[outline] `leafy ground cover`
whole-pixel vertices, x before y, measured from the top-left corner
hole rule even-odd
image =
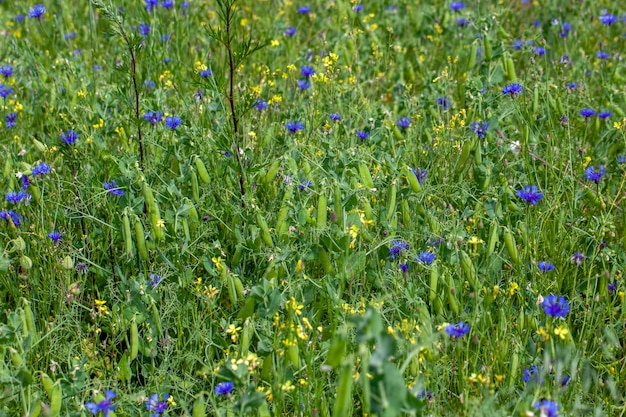
[[[626,10],[617,2],[531,2],[349,1],[140,0],[47,1],[39,5],[0,0],[0,133],[3,200],[0,209],[0,415],[13,416],[388,416],[601,416],[626,414],[626,310],[623,271],[626,260],[624,66]]]

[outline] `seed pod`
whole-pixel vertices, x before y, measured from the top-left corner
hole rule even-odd
[[[373,215],[372,208],[367,197],[366,197],[363,199],[364,211],[366,219],[366,220],[371,221],[373,220]]]
[[[330,274],[333,270],[329,255],[328,254],[326,250],[320,246],[318,249],[318,256],[317,258],[322,266],[324,271],[326,274]]]
[[[156,240],[162,240],[165,238],[163,222],[159,214],[158,209],[150,209],[149,212],[149,217],[151,222],[152,230],[154,234]]]
[[[191,176],[192,196],[193,200],[196,204],[200,204],[199,189],[198,179],[196,173],[192,168],[191,172]]]
[[[467,279],[470,284],[475,291],[479,291],[476,274],[476,270],[470,257],[465,251],[461,250],[460,253],[461,267],[466,279]]]
[[[434,262],[431,266],[430,276],[429,297],[429,302],[434,302],[437,297],[438,274],[438,270],[436,262]]]
[[[273,365],[273,355],[274,354],[270,353],[264,357],[263,362],[261,366],[261,378],[262,380],[267,382],[271,380],[272,376]]]
[[[41,204],[42,203],[41,192],[38,187],[31,182],[28,188],[29,193],[31,194],[33,199],[37,204]]]
[[[238,276],[234,275],[233,276],[233,280],[236,294],[237,294],[239,298],[243,298],[245,295],[245,293],[243,284],[241,280]]]
[[[34,316],[32,310],[30,306],[30,302],[24,298],[22,298],[24,318],[26,329],[28,333],[32,335],[35,341],[37,340],[37,333]]]
[[[142,194],[143,194],[146,205],[149,210],[152,210],[156,205],[155,199],[152,191],[148,184],[144,180],[142,188]]]
[[[336,216],[336,223],[342,226],[343,224],[343,204],[341,194],[341,190],[339,184],[335,182],[334,191],[334,195],[333,208]]]
[[[38,151],[42,153],[45,153],[46,151],[46,146],[41,142],[36,139],[32,138],[32,140],[33,144]]]
[[[190,235],[189,226],[187,218],[183,217],[181,220],[181,222],[183,229],[184,234],[186,242],[190,241]]]
[[[516,81],[516,73],[513,60],[511,57],[507,57],[506,60],[506,65],[507,75],[509,79],[509,80],[513,82]]]
[[[486,61],[491,61],[492,59],[492,50],[488,34],[484,32],[483,36],[485,57]]]
[[[73,259],[70,255],[66,255],[62,260],[61,265],[63,269],[67,270],[71,270],[74,268],[75,264]]]
[[[135,234],[135,238],[137,245],[137,249],[140,257],[145,261],[149,261],[150,259],[148,251],[146,245],[145,235],[143,225],[140,219],[136,215],[135,218],[134,228]]]
[[[507,228],[505,228],[503,237],[506,249],[513,264],[518,265],[519,263],[519,258],[515,240],[513,235],[511,231]]]
[[[287,349],[287,357],[295,370],[298,370],[300,366],[299,351],[298,345],[296,340],[296,342],[290,345]]]
[[[42,404],[40,400],[35,398],[34,403],[31,407],[31,409],[30,413],[27,417],[37,417],[41,414],[42,408]]]
[[[199,221],[199,216],[195,206],[191,201],[188,201],[189,207],[190,205],[189,214],[189,218],[192,222],[192,224],[198,223]]]
[[[155,302],[151,302],[151,309],[154,323],[157,334],[159,338],[162,336],[162,329],[160,315]]]
[[[125,244],[125,254],[127,258],[131,259],[134,255],[132,235],[131,232],[130,221],[128,213],[128,209],[125,209],[122,216],[123,220],[123,237]]]
[[[462,147],[461,153],[455,167],[455,173],[458,174],[463,170],[468,159],[469,159],[470,153],[473,147],[473,141],[466,140]]]
[[[48,415],[50,417],[58,417],[60,414],[62,403],[62,389],[61,385],[57,383],[53,387],[51,396],[50,397],[50,409]]]
[[[475,146],[474,149],[474,163],[477,167],[478,166],[482,164],[482,149],[480,141],[477,141]]]
[[[488,259],[493,253],[499,237],[499,227],[497,221],[494,219],[491,223],[490,227],[488,245],[487,244],[486,258]]]
[[[45,372],[41,372],[40,376],[43,388],[47,395],[50,397],[52,396],[54,386],[54,382]]]
[[[394,138],[398,141],[403,141],[404,139],[404,137],[397,125],[394,125],[392,129],[393,134]]]
[[[448,279],[448,289],[447,294],[448,304],[450,308],[454,315],[458,315],[460,310],[458,301],[456,297],[456,289],[452,278],[449,274]]]
[[[369,189],[375,188],[374,187],[374,183],[370,173],[369,169],[365,163],[361,162],[358,166],[359,176],[363,184]]]
[[[129,361],[131,362],[137,358],[138,352],[139,343],[138,334],[138,326],[135,317],[132,318],[130,329],[130,350]]]
[[[409,207],[408,202],[407,200],[403,200],[401,204],[402,212],[402,219],[404,227],[408,227],[411,223],[411,215]]]
[[[511,357],[511,364],[509,374],[509,378],[508,382],[509,388],[513,387],[517,378],[517,374],[519,363],[519,355],[517,349],[515,349],[515,350]]]
[[[564,109],[560,98],[557,94],[555,101],[556,103],[556,110],[557,108],[558,115],[563,116],[565,115]]]
[[[33,263],[31,259],[27,256],[26,255],[22,255],[20,258],[20,265],[23,270],[30,270],[32,267]]]
[[[206,417],[206,406],[204,396],[201,392],[197,398],[194,403],[192,409],[192,417]]]
[[[266,174],[263,180],[264,184],[268,185],[269,184],[275,179],[279,169],[281,160],[280,159],[276,159],[271,165]]]
[[[11,174],[12,168],[11,159],[9,158],[8,157],[5,161],[4,171],[3,174],[3,178],[9,178],[10,174]]]
[[[395,183],[392,183],[390,187],[388,192],[387,205],[385,220],[388,221],[391,219],[395,212],[396,201],[397,189]]]
[[[467,71],[471,71],[474,67],[476,64],[476,60],[478,49],[478,44],[479,43],[475,42],[472,45],[472,49],[471,49],[467,67]]]
[[[353,381],[353,358],[351,355],[348,360],[342,367],[337,386],[337,393],[335,399],[333,410],[332,417],[342,417],[350,415],[350,406],[353,401],[352,393]]]
[[[413,192],[417,192],[416,193],[421,191],[421,186],[418,181],[417,177],[411,167],[407,166],[405,166],[404,171],[409,185]]]
[[[251,341],[251,337],[253,332],[253,327],[251,318],[247,318],[243,325],[242,333],[240,345],[241,350],[240,352],[243,357],[248,353]]]
[[[262,216],[260,212],[256,212],[256,218],[257,224],[261,230],[261,236],[265,244],[269,247],[274,247],[274,244],[264,217]]]
[[[199,179],[205,184],[207,184],[210,182],[210,178],[207,170],[202,160],[198,157],[196,157],[194,161],[197,171]]]
[[[316,226],[319,230],[326,228],[327,214],[327,199],[324,193],[322,191],[318,197]]]

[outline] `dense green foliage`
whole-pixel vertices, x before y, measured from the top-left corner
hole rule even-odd
[[[625,415],[626,380],[625,227],[626,129],[624,84],[625,20],[617,2],[511,2],[369,1],[364,3],[278,0],[134,0],[46,1],[44,9],[18,1],[0,0],[0,162],[2,199],[0,213],[0,416],[144,415],[219,416],[398,416]]]

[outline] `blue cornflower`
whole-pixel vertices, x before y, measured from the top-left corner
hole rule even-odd
[[[309,78],[314,74],[315,74],[315,70],[311,67],[307,66],[303,66],[301,69],[301,75],[308,79]]]
[[[168,129],[174,130],[183,123],[180,117],[176,116],[167,116],[165,120],[165,127]]]
[[[169,397],[170,397],[168,393],[165,393],[163,397],[163,401],[159,401],[158,394],[154,394],[149,397],[146,403],[146,410],[152,412],[152,417],[159,417],[164,414],[167,409],[169,404],[168,401]]]
[[[297,81],[299,88],[303,91],[309,89],[311,86],[311,82],[307,79],[303,80],[299,80]]]
[[[51,170],[50,166],[46,163],[42,162],[32,168],[32,175],[34,176],[43,175],[47,173]]]
[[[145,120],[149,122],[153,125],[163,120],[163,113],[159,111],[153,112],[155,111],[149,111],[143,115],[144,119]]]
[[[606,119],[612,116],[612,112],[609,111],[606,111],[598,113],[598,118],[602,119]]]
[[[20,192],[16,192],[12,191],[6,194],[6,201],[15,204],[17,204],[23,201],[27,203],[29,202],[32,196],[28,193],[22,190],[18,191]]]
[[[470,329],[469,324],[462,321],[458,322],[460,323],[454,324],[448,324],[445,328],[446,333],[453,338],[456,339],[461,337],[468,333]]]
[[[60,137],[65,144],[70,145],[74,145],[78,139],[78,134],[72,130],[68,130],[67,133],[61,133]]]
[[[547,399],[543,399],[543,400],[535,402],[533,405],[533,407],[540,410],[542,416],[549,417],[559,417],[558,408],[559,410],[558,404],[552,401]]]
[[[297,12],[302,14],[306,14],[310,12],[310,7],[306,6],[302,6],[297,9]]]
[[[406,117],[401,117],[401,118],[397,120],[397,126],[403,129],[404,129],[408,128],[411,124],[411,120],[410,118],[405,116]]]
[[[551,294],[544,298],[542,305],[543,310],[547,315],[555,317],[566,317],[570,310],[570,304],[563,296],[559,296]]]
[[[367,139],[368,138],[370,134],[368,131],[362,130],[358,130],[356,133],[359,138],[363,140]]]
[[[445,97],[442,96],[437,98],[437,105],[443,109],[444,111],[450,108],[451,104],[449,99],[446,97]]]
[[[144,0],[145,2],[145,8],[146,8],[148,12],[152,12],[154,8],[156,8],[158,5],[159,0]]]
[[[112,195],[119,196],[123,196],[125,193],[123,189],[119,188],[118,187],[115,180],[110,181],[112,182],[104,182],[103,185],[105,191]]]
[[[43,15],[45,14],[46,10],[45,6],[44,6],[40,4],[34,6],[29,9],[29,12],[28,17],[32,19],[34,18],[40,20]]]
[[[392,240],[392,245],[389,249],[389,258],[391,259],[395,259],[396,257],[401,255],[403,251],[407,250],[409,248],[409,244],[408,243],[401,240]]]
[[[458,17],[460,18],[456,18],[455,22],[458,26],[463,27],[467,26],[468,25],[468,21],[467,19],[463,17]]]
[[[617,283],[615,282],[607,284],[607,289],[609,293],[614,293],[616,291],[617,287]]]
[[[89,411],[95,416],[100,411],[106,417],[108,417],[110,412],[115,410],[116,405],[111,404],[112,399],[116,397],[116,393],[111,390],[106,390],[106,395],[105,399],[96,404],[97,403],[90,402],[86,403],[85,407]]]
[[[426,176],[427,174],[427,170],[425,169],[416,168],[412,168],[412,170],[417,179],[419,184],[422,185],[425,181]]]
[[[569,82],[567,86],[568,88],[568,89],[572,90],[577,88],[578,86],[579,85],[575,82],[570,82],[570,84]]]
[[[4,84],[0,84],[0,97],[4,99],[14,92],[14,89],[11,87]]]
[[[354,6],[353,6],[352,10],[358,13],[359,11],[360,13],[363,9],[363,5],[362,4],[358,4]]]
[[[12,222],[15,226],[19,226],[21,225],[21,221],[23,218],[21,215],[12,210],[3,210],[0,214],[0,218],[1,218],[8,222]]]
[[[560,36],[562,37],[566,37],[572,29],[571,24],[568,22],[563,22],[561,26],[562,31],[560,32]]]
[[[180,6],[181,9],[187,9],[189,5],[189,3],[190,2],[187,1],[183,2]]]
[[[553,263],[548,262],[544,261],[540,261],[537,265],[538,267],[541,271],[548,272],[554,270],[555,267]]]
[[[156,87],[156,85],[155,81],[151,80],[145,80],[144,83],[144,87],[149,90],[150,90]]]
[[[266,109],[269,105],[267,101],[264,101],[258,98],[254,107],[258,110],[260,111]]]
[[[163,42],[167,42],[171,41],[172,37],[172,34],[165,34],[161,35],[161,41]]]
[[[536,365],[532,365],[534,366],[524,369],[522,378],[525,383],[534,382],[541,385],[543,383],[543,379],[541,377],[538,372],[538,368]]]
[[[587,180],[592,181],[598,184],[602,178],[606,173],[606,171],[603,165],[599,165],[598,169],[597,170],[592,166],[587,167],[585,171],[585,175],[587,179]]]
[[[560,63],[565,65],[566,64],[570,63],[570,59],[568,55],[562,55],[560,59]]]
[[[515,40],[512,45],[515,50],[519,50],[523,48],[524,44],[524,42],[523,41],[518,39],[519,40]]]
[[[617,162],[620,163],[625,163],[626,161],[626,156],[622,155],[621,155],[617,157]]]
[[[608,13],[604,13],[606,14],[599,16],[599,20],[600,20],[602,24],[607,25],[611,25],[617,22],[618,21],[618,17],[614,15]]]
[[[21,190],[25,190],[29,187],[30,183],[29,179],[27,175],[22,175],[21,180],[22,184],[21,188],[23,189]]]
[[[55,244],[61,239],[63,235],[58,231],[56,230],[54,230],[47,235]]]
[[[13,72],[13,67],[9,65],[3,66],[5,65],[1,66],[0,67],[0,74],[6,78],[8,78],[12,76]]]
[[[296,133],[297,131],[305,129],[304,128],[304,124],[303,124],[298,120],[294,120],[296,121],[291,121],[287,122],[285,126],[288,131],[292,133]]]
[[[17,113],[13,112],[12,112],[5,116],[5,128],[8,129],[9,129],[15,126],[15,122],[17,118]]]
[[[502,94],[510,94],[512,98],[513,97],[514,97],[518,94],[520,94],[524,92],[523,88],[520,84],[516,83],[514,83],[504,87],[502,90]]]
[[[171,62],[171,58],[168,57],[164,59],[163,60],[162,62],[166,65],[167,65]]]
[[[464,8],[465,8],[465,6],[464,2],[460,1],[450,2],[449,6],[452,11],[458,11]]]
[[[332,113],[329,115],[329,119],[336,122],[341,120],[341,115],[337,113]]]
[[[545,48],[543,47],[535,47],[533,50],[533,51],[536,55],[543,56],[545,53]]]
[[[536,205],[541,199],[544,193],[538,190],[537,186],[526,185],[524,189],[521,189],[516,192],[516,196],[524,200],[529,204]]]
[[[475,132],[476,135],[480,138],[484,138],[486,133],[487,133],[488,127],[488,123],[489,122],[486,121],[482,122],[474,122],[470,125],[470,129]]]
[[[216,385],[214,390],[217,395],[226,395],[232,392],[234,388],[234,383],[232,382],[221,382]]]
[[[140,23],[139,26],[139,33],[143,35],[145,37],[147,37],[150,31],[151,27],[151,25],[147,23]]]
[[[72,40],[76,39],[77,35],[77,33],[73,31],[71,32],[69,32],[64,35],[64,39],[67,40]]]
[[[23,22],[25,18],[25,15],[23,14],[17,14],[13,19],[14,21],[19,22]]]
[[[435,260],[436,256],[433,252],[424,251],[415,257],[417,261],[426,265],[430,265]]]
[[[297,32],[297,30],[295,27],[291,26],[290,26],[282,33],[286,36],[290,37],[294,36]]]
[[[206,70],[201,70],[199,73],[199,75],[206,78],[212,75],[212,71],[209,69],[204,69]]]
[[[169,9],[173,7],[174,7],[174,1],[172,0],[162,0],[161,5],[164,9]]]
[[[409,269],[409,268],[408,264],[404,263],[400,263],[399,266],[400,270],[404,273],[407,273]]]
[[[598,59],[605,60],[609,58],[609,54],[607,52],[603,51],[597,51],[596,54],[596,56]]]
[[[586,258],[586,257],[583,253],[579,252],[576,252],[571,256],[570,261],[570,262],[574,263],[578,266],[582,265],[582,264]]]
[[[311,194],[311,188],[312,182],[309,180],[304,180],[299,186],[299,190],[302,191],[307,191],[307,193]]]
[[[161,276],[160,276],[156,274],[150,274],[149,277],[152,288],[154,288],[160,283],[162,279]],[[167,400],[167,398],[164,399]]]

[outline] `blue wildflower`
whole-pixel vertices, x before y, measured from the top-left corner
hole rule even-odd
[[[465,6],[464,2],[460,1],[450,2],[449,6],[452,11],[457,11],[461,10],[466,7]]]
[[[8,129],[9,129],[15,126],[15,122],[17,118],[17,113],[13,112],[12,112],[5,116],[5,128]]]
[[[449,109],[451,105],[450,100],[446,97],[445,97],[442,96],[437,98],[437,105],[445,111],[445,110]]]
[[[524,42],[523,41],[518,39],[519,40],[515,40],[512,45],[515,50],[519,50],[523,48],[524,44]]]
[[[563,296],[559,296],[551,294],[544,298],[542,305],[543,310],[547,315],[555,317],[566,317],[570,310],[570,304]]]
[[[147,23],[140,23],[139,26],[139,33],[145,37],[147,37],[150,31],[151,27],[151,25]]]
[[[391,259],[395,259],[396,257],[401,255],[403,251],[407,250],[409,248],[409,244],[408,243],[401,240],[392,240],[392,245],[389,249],[389,258]]]
[[[585,171],[585,175],[587,179],[588,180],[594,182],[598,185],[602,178],[606,173],[606,171],[603,165],[599,165],[598,169],[597,170],[592,166],[587,167]]]
[[[256,103],[254,106],[256,109],[260,111],[266,109],[269,105],[267,101],[264,101],[260,99],[257,99]]]
[[[626,156],[621,155],[617,157],[617,162],[620,163],[625,163],[626,161]]]
[[[22,175],[21,179],[22,187],[21,185],[22,190],[26,190],[29,187],[30,183],[29,179],[27,175]]]
[[[608,111],[606,111],[598,113],[598,118],[602,119],[606,119],[612,116],[612,112]]]
[[[295,27],[291,26],[290,26],[282,33],[286,36],[290,37],[294,36],[297,32],[297,30]]]
[[[570,261],[570,262],[574,263],[578,266],[582,265],[582,264],[586,258],[586,257],[583,253],[579,252],[576,252],[571,256]]]
[[[312,183],[310,180],[304,180],[299,186],[299,190],[302,191],[307,191],[310,195],[311,191],[311,187]]]
[[[28,193],[22,190],[18,191],[20,192],[16,192],[12,191],[6,194],[6,201],[14,204],[18,204],[23,201],[27,203],[29,202],[32,196]]]
[[[603,51],[597,51],[596,54],[596,56],[598,59],[605,60],[609,58],[609,54],[607,52]]]
[[[302,6],[297,9],[298,14],[299,13],[302,14],[306,14],[310,12],[310,7],[306,6]]]
[[[448,324],[445,328],[446,333],[452,338],[457,339],[469,333],[470,327],[469,329],[469,324],[462,321],[458,322],[460,323],[454,324]]]
[[[399,266],[400,270],[404,273],[407,273],[409,269],[409,268],[408,264],[404,263],[400,263]]]
[[[67,133],[61,133],[60,137],[65,144],[70,145],[74,145],[78,139],[78,134],[72,130],[68,130]]]
[[[405,116],[406,117],[401,117],[401,118],[397,120],[397,124],[400,128],[404,129],[408,128],[411,124],[411,122],[410,118]]]
[[[0,218],[1,218],[8,222],[12,222],[14,226],[19,226],[21,225],[21,221],[24,217],[12,210],[3,210],[0,214]]]
[[[162,279],[160,275],[156,274],[150,274],[149,277],[152,288],[154,288],[160,283]]]
[[[5,99],[11,94],[14,92],[14,89],[11,87],[4,84],[0,84],[0,97],[4,99]]]
[[[543,399],[543,400],[535,402],[533,405],[533,407],[541,411],[541,416],[548,417],[559,417],[558,408],[559,410],[558,404],[552,401],[547,399]]]
[[[221,382],[216,385],[214,390],[217,395],[226,395],[232,392],[234,388],[234,383],[232,382]]]
[[[544,261],[540,261],[537,265],[540,270],[544,272],[548,272],[554,270],[555,267],[553,263],[548,262]]]
[[[149,111],[143,115],[144,120],[148,121],[149,122],[153,125],[163,120],[163,113],[159,111]]]
[[[543,47],[535,47],[533,50],[533,51],[536,55],[543,56],[545,53],[545,48]]]
[[[368,138],[370,134],[368,131],[362,130],[358,130],[356,133],[359,138],[363,140],[367,139]]]
[[[301,69],[301,75],[308,79],[309,78],[313,75],[315,74],[315,70],[312,67],[308,66],[303,66]]]
[[[417,261],[426,265],[430,265],[435,260],[436,256],[433,252],[424,251],[415,257]]]
[[[287,122],[285,126],[288,131],[292,133],[296,133],[297,131],[305,129],[304,128],[304,124],[303,124],[298,120],[294,120],[296,121],[291,121]]]
[[[144,83],[144,87],[149,90],[153,89],[156,87],[156,83],[152,80],[145,80]]]
[[[1,66],[0,67],[0,74],[6,78],[8,78],[12,76],[13,72],[13,67],[9,65],[3,66],[5,65]]]
[[[158,394],[155,393],[149,397],[146,403],[146,407],[147,411],[153,412],[152,417],[159,417],[164,414],[168,407],[169,403],[168,401],[170,396],[166,392],[163,397],[163,401],[159,401]]]
[[[297,81],[299,88],[303,91],[308,90],[311,86],[311,82],[307,79],[303,80],[299,80]]]
[[[412,168],[412,170],[417,179],[419,184],[422,185],[425,181],[426,176],[427,174],[427,170],[425,169],[416,168]]]
[[[119,196],[123,196],[125,193],[123,189],[119,188],[118,187],[115,180],[110,181],[112,182],[104,182],[103,185],[105,191],[112,195]]]
[[[159,0],[144,0],[145,2],[145,7],[148,12],[152,12],[158,5]]]
[[[56,230],[54,230],[47,235],[55,244],[61,239],[63,235],[58,231]]]
[[[204,69],[206,70],[201,70],[199,73],[199,75],[205,78],[207,78],[212,75],[212,71],[209,69]]]
[[[353,6],[352,10],[358,13],[359,11],[360,13],[363,9],[363,5],[361,4],[355,4],[357,5]]]
[[[29,9],[28,17],[32,19],[36,19],[40,20],[43,15],[45,14],[46,10],[45,6],[44,6],[40,4],[34,6]]]
[[[76,39],[77,35],[77,33],[73,31],[69,32],[64,35],[64,39],[67,40],[72,40]]]
[[[172,0],[162,0],[161,5],[164,9],[169,9],[173,7],[174,7],[174,1]]]
[[[526,185],[524,189],[521,189],[516,192],[516,196],[524,200],[529,204],[536,205],[541,199],[544,193],[538,190],[537,186]]]
[[[515,97],[518,93],[519,94],[523,93],[523,88],[520,84],[516,83],[514,83],[504,87],[502,90],[502,94],[510,94],[511,97]]]
[[[616,291],[617,287],[617,283],[615,282],[607,284],[607,289],[609,293],[614,293]]]
[[[486,133],[487,133],[488,127],[488,123],[489,122],[486,121],[482,122],[474,122],[470,125],[470,129],[475,132],[476,135],[480,138],[484,138]]]
[[[176,116],[167,116],[165,120],[165,127],[168,129],[174,130],[183,123],[180,117]]]
[[[34,176],[43,175],[47,173],[51,170],[50,166],[46,163],[42,162],[32,168],[32,175]]]
[[[116,406],[111,403],[112,399],[116,397],[116,393],[111,390],[106,390],[106,398],[98,403],[88,402],[84,407],[94,415],[101,411],[104,417],[109,417],[110,412],[115,410]]]
[[[329,119],[336,122],[341,120],[341,115],[337,113],[332,113],[329,115]]]
[[[467,26],[468,25],[468,21],[466,18],[462,17],[459,17],[455,19],[455,22],[458,26],[463,27]]]
[[[525,383],[534,382],[541,385],[543,382],[543,380],[539,374],[538,366],[534,365],[533,366],[524,370],[522,378]]]
[[[604,12],[606,13],[600,16],[599,15],[599,19],[603,25],[611,25],[617,22],[618,21],[618,17],[609,13]]]

